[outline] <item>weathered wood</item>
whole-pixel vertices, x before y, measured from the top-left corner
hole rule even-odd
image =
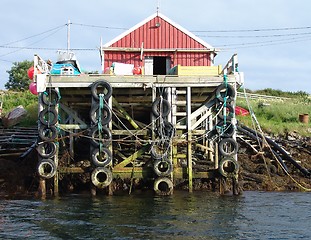
[[[39,181],[39,187],[38,191],[39,195],[41,198],[42,199],[46,199],[46,183],[45,179],[40,178]]]
[[[187,147],[187,151],[188,169],[188,174],[189,188],[189,192],[192,192],[193,190],[193,178],[192,159],[192,141],[191,122],[191,88],[189,87],[187,87],[187,138],[188,142]]]
[[[70,116],[75,122],[76,123],[78,123],[80,125],[86,125],[86,123],[79,118],[76,113],[77,112],[75,112],[67,106],[61,103],[59,103],[60,108]]]
[[[113,96],[112,101],[113,106],[114,106],[119,110],[122,115],[123,113],[123,115],[135,129],[139,129],[139,127],[134,120],[126,111],[118,102]]]
[[[114,167],[115,170],[123,168],[130,163],[139,157],[149,149],[149,145],[147,146],[145,146],[140,149],[132,154],[132,155],[125,159],[120,163]]]

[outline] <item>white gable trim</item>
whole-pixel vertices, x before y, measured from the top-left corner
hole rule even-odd
[[[127,35],[140,27],[154,18],[158,16],[172,25],[193,39],[201,44],[208,49],[214,50],[217,51],[212,46],[204,41],[198,37],[178,24],[174,22],[167,17],[160,13],[155,13],[139,23],[134,26],[121,34],[115,38],[103,45],[103,47],[109,47],[114,43],[118,41]]]

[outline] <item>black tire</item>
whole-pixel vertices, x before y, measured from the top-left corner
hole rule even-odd
[[[104,126],[102,128],[100,133],[99,130],[97,126],[96,126],[92,128],[91,133],[91,140],[90,138],[91,144],[95,147],[99,147],[100,145],[100,143],[103,147],[107,147],[111,143],[112,139],[112,135],[110,129]]]
[[[169,144],[166,142],[156,142],[152,144],[151,149],[151,154],[152,158],[158,160],[156,159],[161,159],[166,157],[168,152]]]
[[[40,137],[42,141],[52,141],[56,138],[58,134],[57,129],[55,126],[51,126],[41,125],[38,131],[39,131],[39,137]]]
[[[224,177],[233,177],[238,173],[239,169],[239,165],[237,161],[235,159],[231,158],[225,158],[221,160],[219,164],[219,168],[218,169],[220,174]]]
[[[235,131],[233,124],[232,125],[230,121],[225,122],[227,123],[225,124],[224,125],[224,121],[219,121],[217,125],[216,129],[219,135],[225,138],[229,138],[232,137]]]
[[[172,173],[173,169],[173,167],[172,163],[167,160],[161,159],[159,159],[155,161],[153,165],[154,172],[155,172],[157,176],[163,177],[168,176]]]
[[[238,145],[236,141],[232,138],[225,138],[220,141],[218,146],[220,154],[223,156],[231,156],[237,154],[238,150]]]
[[[91,180],[94,186],[95,186],[98,188],[104,188],[110,185],[113,179],[113,176],[111,170],[107,168],[103,167],[98,167],[94,169],[91,174]]]
[[[94,148],[91,153],[91,159],[93,164],[97,167],[105,167],[112,163],[112,155],[111,151],[107,148],[101,148],[101,150],[98,148]]]
[[[102,90],[101,93],[104,94],[104,98],[106,101],[111,97],[112,93],[112,88],[109,82],[108,82],[104,80],[99,80],[95,82],[94,82],[91,87],[91,93],[93,98],[97,101],[99,101],[99,92],[100,88]]]
[[[167,117],[169,114],[171,109],[169,101],[165,99],[159,97],[155,99],[155,100],[152,104],[152,112],[155,117],[160,117],[158,116],[162,115],[162,117]]]
[[[223,83],[224,84],[219,85],[216,90],[216,97],[220,102],[224,102],[224,98],[227,97],[227,102],[229,102],[233,100],[235,96],[235,90],[232,85]]]
[[[230,121],[234,116],[234,109],[232,105],[230,104],[226,104],[226,106],[224,106],[226,113],[226,120]],[[224,109],[220,110],[222,111],[219,111],[218,117],[223,120],[224,118]],[[222,107],[221,105],[220,108]]]
[[[161,178],[157,178],[154,183],[154,190],[157,195],[172,195],[173,191],[173,183],[170,178],[164,177],[159,177]]]
[[[49,87],[46,91],[41,94],[41,99],[44,105],[45,104],[47,106],[53,106],[57,105],[60,99],[59,93],[54,89],[50,88]]]
[[[42,124],[48,126],[55,125],[57,123],[58,119],[58,115],[55,109],[53,108],[46,108],[41,111],[39,115],[39,119]]]
[[[55,162],[51,159],[44,159],[40,161],[37,168],[39,176],[42,178],[47,179],[49,179],[55,176],[56,172],[57,171]]]
[[[39,155],[43,158],[51,158],[55,156],[57,149],[57,147],[55,143],[53,142],[42,142],[38,144],[37,148],[36,148]]]
[[[108,105],[104,104],[102,109],[101,110],[101,123],[102,125],[106,125],[111,121],[112,115],[111,109],[110,109]],[[99,109],[99,105],[96,104],[92,106],[90,113],[90,117],[93,124],[98,124]]]

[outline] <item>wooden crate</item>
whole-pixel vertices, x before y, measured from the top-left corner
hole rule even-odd
[[[200,75],[209,76],[219,76],[222,70],[222,66],[221,65],[213,66],[185,66],[177,65],[170,70],[169,75],[189,76],[196,76]]]

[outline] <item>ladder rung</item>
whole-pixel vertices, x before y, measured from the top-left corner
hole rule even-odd
[[[173,116],[187,116],[187,113],[185,112],[177,112],[173,113]]]
[[[181,95],[182,94],[186,94],[188,92],[185,90],[176,90],[176,94]]]
[[[177,101],[179,100],[175,101],[175,104],[181,106],[185,106],[187,102],[185,101]]]
[[[175,125],[176,129],[187,129],[187,126],[185,125]]]

